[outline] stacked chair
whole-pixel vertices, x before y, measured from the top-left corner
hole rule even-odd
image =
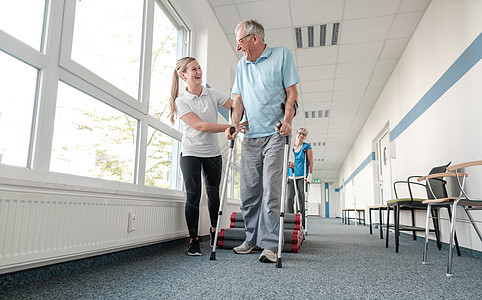
[[[231,249],[242,244],[245,239],[246,239],[244,223],[242,216],[240,212],[233,212],[230,218],[230,228],[221,229],[218,235],[217,247],[223,249]],[[303,240],[304,231],[301,222],[301,214],[294,214],[286,213],[284,219],[284,239],[283,252],[289,252],[298,253]]]
[[[464,170],[472,171],[478,167],[478,173],[479,177],[475,176],[476,181],[471,182],[472,187],[481,184],[476,180],[480,177],[482,166],[482,161],[472,161],[451,166],[439,173],[430,174],[417,179],[420,181],[426,181],[429,189],[433,194],[436,194],[435,189],[434,182],[439,181],[443,181],[443,178],[451,177],[455,178],[460,194],[456,197],[431,197],[433,198],[422,202],[424,205],[428,205],[426,221],[425,239],[422,263],[427,264],[427,254],[429,227],[429,219],[437,220],[438,215],[431,215],[433,208],[444,207],[449,207],[450,228],[449,239],[449,250],[446,276],[452,276],[453,272],[452,266],[453,262],[454,242],[459,256],[460,254],[458,247],[455,229],[456,221],[470,223],[473,227],[479,238],[482,242],[482,234],[477,225],[480,220],[475,220],[469,211],[476,210],[482,210],[482,198],[473,196],[468,193],[466,185],[466,179],[469,174]],[[461,218],[461,216],[457,216],[457,209],[458,205],[464,209],[467,218]]]
[[[406,180],[394,182],[394,190],[396,199],[387,201],[387,207],[388,211],[387,218],[387,224],[390,224],[390,210],[393,210],[394,214],[395,246],[396,253],[399,253],[399,236],[401,231],[405,231],[412,232],[413,240],[416,240],[416,232],[424,232],[426,228],[421,226],[416,226],[415,221],[415,210],[427,211],[429,205],[423,202],[438,197],[443,198],[447,197],[446,182],[442,180],[432,180],[432,191],[428,185],[426,185],[415,181],[424,176],[410,176]],[[433,221],[434,229],[428,229],[435,233],[438,249],[441,250],[440,231],[438,220],[438,211],[433,209],[432,214],[437,217]],[[405,210],[410,212],[411,221],[411,225],[400,225],[400,211]],[[431,174],[444,173],[450,163],[444,165],[435,167],[428,173]],[[427,194],[427,198],[416,198],[414,193],[417,186],[423,188]],[[409,196],[399,197],[401,191],[397,191],[397,187],[404,187]],[[389,241],[389,232],[387,229],[386,242],[386,246],[388,249]],[[449,205],[445,204],[441,206],[450,209]],[[435,191],[441,195],[433,195]],[[438,189],[434,189],[436,185]]]

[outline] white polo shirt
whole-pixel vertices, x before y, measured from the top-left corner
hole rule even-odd
[[[222,92],[211,88],[207,88],[203,86],[201,95],[199,97],[190,93],[186,90],[182,90],[181,93],[175,101],[179,118],[190,112],[194,113],[197,116],[204,122],[218,123],[218,113],[217,106],[221,106],[225,104],[229,97]],[[217,133],[208,133],[199,131],[192,128],[188,125],[184,123],[183,135],[181,149],[182,156],[213,157],[221,155]]]

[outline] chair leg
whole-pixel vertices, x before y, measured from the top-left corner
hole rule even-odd
[[[398,205],[394,207],[394,213],[395,219],[394,217],[395,223],[395,239],[396,253],[399,253],[399,236],[400,212],[400,208]]]
[[[386,236],[386,248],[388,248],[389,242],[389,227],[390,221],[389,223],[390,215],[390,207],[387,207],[387,219]]]
[[[459,200],[457,200],[453,203],[452,210],[452,215],[450,227],[449,249],[447,268],[447,272],[446,275],[448,276],[452,276],[453,274],[452,266],[453,262],[453,248],[455,232],[455,228],[456,210],[458,203]]]
[[[436,237],[438,251],[442,249],[442,246],[440,236],[439,216],[438,212],[439,212],[437,208],[433,208],[432,213],[433,219],[432,217],[434,228],[435,235]]]
[[[426,221],[425,234],[424,245],[423,252],[422,263],[425,264],[427,263],[427,252],[429,236],[429,227],[430,221],[429,223],[431,208],[431,204],[428,204],[427,211]]]
[[[383,209],[379,208],[379,224],[380,234],[380,238],[383,239],[383,230],[382,225],[383,227],[383,217],[382,210]]]
[[[478,227],[476,223],[470,213],[468,209],[464,206],[463,207],[472,225],[476,232],[479,237],[479,238],[482,242],[482,235],[478,228]]]
[[[454,236],[455,246],[457,251],[457,255],[460,257],[461,256],[461,252],[459,246],[457,236],[455,232]],[[452,216],[451,209],[453,208],[450,206],[445,207],[447,208],[449,218],[451,221]]]
[[[367,209],[369,210],[369,224],[370,222],[369,227],[370,231],[370,235],[372,235],[372,208]]]
[[[411,214],[412,222],[412,226],[415,227],[415,215],[414,210],[415,209],[411,208]],[[413,240],[416,240],[416,232],[414,231],[412,231]]]

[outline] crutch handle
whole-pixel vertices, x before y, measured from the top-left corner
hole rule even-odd
[[[232,125],[229,129],[229,132],[231,135],[235,133],[236,132],[236,128],[233,126]],[[232,149],[234,146],[234,140],[230,140],[229,147],[230,148]]]
[[[281,129],[282,123],[283,122],[279,121],[274,125],[279,129]]]
[[[275,125],[278,129],[279,130],[281,129],[282,123],[281,121],[278,121]],[[285,144],[288,145],[289,143],[290,137],[288,136],[290,135],[286,136]]]

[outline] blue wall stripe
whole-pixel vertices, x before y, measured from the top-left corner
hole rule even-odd
[[[482,59],[482,32],[477,37],[446,71],[441,77],[427,92],[407,114],[394,128],[390,133],[390,141],[393,141],[415,121],[419,117],[449,89],[459,80],[474,66]],[[352,174],[348,178],[344,183],[345,186],[348,183],[365,167],[369,164],[371,155],[371,160],[375,160],[375,154],[373,151]],[[339,190],[343,189],[343,185],[338,189]]]
[[[223,107],[219,106],[218,107],[218,111],[228,122],[229,120],[229,110]]]
[[[372,152],[366,158],[358,167],[348,178],[344,183],[345,186],[359,173],[368,165],[369,165],[372,160],[375,160],[375,154],[376,153]]]
[[[482,32],[457,59],[441,77],[427,92],[407,114],[394,128],[390,133],[390,141],[393,141],[415,121],[419,117],[449,89],[469,71],[482,57]]]
[[[218,107],[218,111],[228,122],[229,120],[229,110],[223,107],[219,106]],[[209,88],[211,88],[209,84],[207,83],[206,82],[206,87]]]

